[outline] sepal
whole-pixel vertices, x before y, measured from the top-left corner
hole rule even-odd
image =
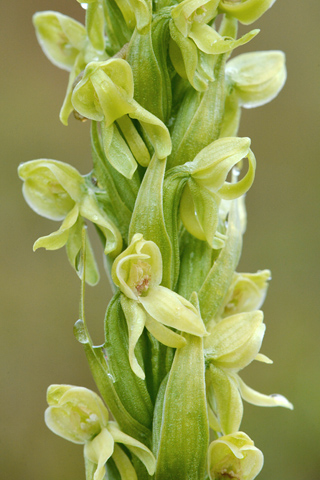
[[[85,48],[87,37],[85,27],[75,20],[58,12],[50,11],[38,12],[33,16],[33,23],[35,28],[38,41],[43,51],[47,57],[52,63],[60,68],[71,71],[79,52]]]
[[[246,25],[254,22],[268,10],[275,2],[275,0],[238,0],[230,2],[229,0],[220,0],[220,4],[219,7],[221,11],[227,14],[236,18],[242,23]]]
[[[260,349],[265,331],[265,326],[263,323],[263,314],[260,310],[255,312],[242,313],[228,317],[218,322],[210,331],[210,335],[205,341],[205,352],[207,360],[212,362],[218,367],[230,371],[238,371],[248,365],[254,360]]]
[[[243,405],[238,386],[234,379],[221,369],[212,364],[210,364],[206,371],[206,382],[208,403],[212,412],[210,425],[216,432],[221,432],[225,435],[238,431],[241,423],[243,412]]]
[[[263,52],[255,52],[242,54],[229,61],[226,65],[226,80],[231,90],[237,98],[240,106],[247,108],[257,107],[266,104],[276,97],[284,85],[286,78],[285,56],[283,52],[279,51],[267,51]]]
[[[268,282],[271,278],[271,274],[270,270],[263,270],[254,274],[242,273],[235,273],[234,278],[230,287],[229,291],[226,296],[225,302],[222,309],[222,316],[228,316],[244,312],[248,312],[259,309],[262,305],[266,297],[268,286]]]

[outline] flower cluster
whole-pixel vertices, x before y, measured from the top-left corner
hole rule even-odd
[[[263,466],[263,454],[240,428],[243,415],[243,400],[256,405],[293,407],[282,395],[266,395],[255,391],[243,382],[239,373],[254,360],[272,363],[260,350],[265,330],[262,307],[271,273],[267,269],[253,274],[237,272],[246,224],[245,196],[254,182],[256,163],[249,137],[237,137],[242,108],[259,107],[276,97],[286,81],[285,57],[281,51],[269,51],[240,54],[229,59],[234,50],[253,40],[260,30],[254,29],[237,38],[238,22],[249,26],[271,7],[275,0],[85,0],[77,0],[86,10],[85,25],[55,11],[38,12],[33,17],[37,37],[44,53],[53,64],[69,72],[67,91],[60,113],[61,122],[66,125],[72,112],[77,120],[90,120],[93,167],[89,174],[83,176],[72,166],[55,160],[39,159],[20,164],[19,170],[25,200],[36,213],[62,223],[58,230],[37,240],[33,247],[54,250],[66,246],[68,258],[82,281],[80,318],[75,325],[75,336],[83,346],[94,378],[102,398],[88,389],[66,385],[52,385],[48,390],[45,420],[51,431],[72,442],[83,444],[87,480],[119,479],[194,480],[254,480]],[[100,276],[85,226],[86,222],[93,223],[104,245],[104,265],[115,293],[105,315],[105,337],[101,346],[92,345],[84,314],[84,281],[94,286]],[[115,420],[109,421],[109,410]]]

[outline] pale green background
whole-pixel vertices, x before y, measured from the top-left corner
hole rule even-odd
[[[20,480],[84,480],[82,448],[60,439],[47,430],[43,421],[46,387],[52,383],[69,383],[94,388],[81,346],[73,338],[72,328],[78,313],[79,283],[66,261],[65,251],[32,253],[33,240],[52,231],[57,225],[34,214],[24,203],[16,170],[20,162],[42,157],[57,159],[73,164],[84,174],[90,169],[88,126],[71,120],[68,129],[59,123],[58,114],[66,87],[67,73],[52,66],[44,56],[36,42],[31,21],[32,12],[48,9],[57,10],[82,20],[83,12],[76,1],[48,0],[2,2],[1,15],[1,203],[2,244],[1,253],[1,438],[1,478]],[[248,272],[270,267],[273,278],[264,310],[267,331],[262,351],[274,360],[274,366],[251,365],[243,375],[251,386],[266,393],[281,392],[295,404],[294,412],[281,409],[264,409],[246,405],[242,427],[265,453],[265,467],[258,479],[265,480],[320,480],[319,436],[320,432],[319,343],[319,174],[319,23],[320,6],[318,0],[278,0],[272,9],[254,25],[263,31],[247,48],[253,50],[281,49],[287,53],[288,82],[280,96],[272,103],[252,111],[244,111],[240,135],[251,137],[258,164],[256,181],[248,195],[249,224],[245,239],[241,269]],[[97,344],[103,341],[103,316],[110,294],[105,279],[96,289],[87,289],[87,318]]]

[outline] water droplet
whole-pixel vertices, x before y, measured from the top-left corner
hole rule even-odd
[[[108,373],[107,375],[112,382],[113,383],[115,383],[115,380],[111,373]]]
[[[87,10],[88,6],[88,4],[86,3],[81,3],[81,7],[86,10]]]

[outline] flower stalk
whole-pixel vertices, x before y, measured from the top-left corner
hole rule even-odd
[[[91,121],[92,164],[87,175],[81,175],[75,167],[56,160],[40,159],[20,164],[19,169],[25,200],[35,212],[49,219],[62,222],[58,230],[37,240],[33,247],[55,250],[65,246],[68,259],[82,281],[80,317],[74,327],[75,338],[82,344],[101,397],[86,388],[67,385],[50,385],[47,395],[46,425],[55,433],[72,442],[84,445],[86,480],[221,480],[225,479],[254,480],[263,466],[263,454],[240,428],[244,411],[243,400],[256,405],[294,408],[284,396],[259,394],[240,379],[241,371],[254,360],[272,363],[260,350],[266,327],[261,309],[271,276],[269,269],[247,274],[237,271],[246,224],[245,197],[253,183],[257,164],[249,138],[237,136],[242,108],[259,107],[276,98],[286,80],[285,56],[280,50],[237,54],[242,45],[253,41],[259,30],[253,29],[238,38],[238,22],[249,26],[269,9],[276,0],[184,0],[180,2],[169,0],[77,0],[86,10],[84,25],[58,12],[37,12],[33,18],[37,38],[44,53],[53,64],[69,72],[67,91],[60,113],[61,122],[67,126],[71,113],[78,119]],[[85,282],[94,286],[99,280],[98,265],[86,231],[87,222],[94,224],[104,248],[104,262],[114,295],[109,303],[104,321],[105,337],[101,346],[93,346],[85,319],[84,306]]]

